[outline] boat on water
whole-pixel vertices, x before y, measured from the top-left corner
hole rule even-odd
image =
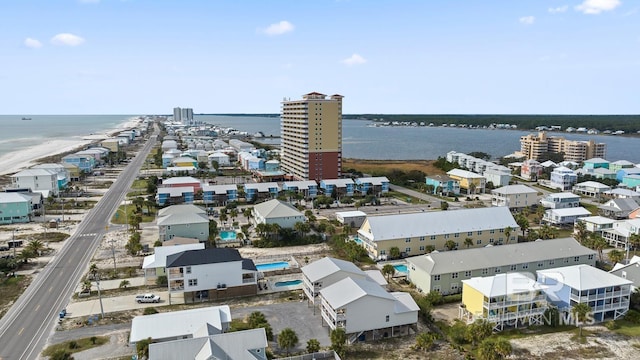
[[[24,120],[22,121],[27,120],[33,120],[30,118],[24,117],[23,116],[21,120]]]

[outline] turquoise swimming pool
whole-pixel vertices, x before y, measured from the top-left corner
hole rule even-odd
[[[271,263],[267,263],[256,265],[257,270],[260,271],[278,270],[287,269],[289,268],[289,263],[287,262],[275,262]]]
[[[404,273],[406,274],[408,271],[407,266],[403,264],[396,264],[398,265],[394,265],[394,269],[395,268],[397,272]]]
[[[231,241],[236,240],[236,232],[234,231],[221,231],[220,233],[220,237],[222,241]]]
[[[356,237],[353,239],[356,243],[361,244],[362,244],[362,240],[360,240],[360,239]]]
[[[277,287],[289,286],[298,285],[302,283],[302,280],[289,280],[291,281],[287,281],[277,282],[274,284],[276,288]]]

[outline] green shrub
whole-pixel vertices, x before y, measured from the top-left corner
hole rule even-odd
[[[612,320],[611,320],[604,322],[604,325],[607,329],[612,330],[618,329],[620,327],[618,323]]]
[[[143,314],[144,315],[158,314],[158,310],[156,308],[152,307],[148,307],[144,309]]]
[[[624,319],[634,324],[640,324],[640,312],[639,312],[635,310],[629,310],[627,314],[624,317]]]
[[[68,346],[69,346],[70,349],[77,349],[79,348],[79,344],[75,341],[70,341]]]

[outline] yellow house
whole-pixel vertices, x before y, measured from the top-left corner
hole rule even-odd
[[[69,163],[63,162],[62,164],[67,172],[69,176],[67,181],[79,181],[80,177],[80,170],[78,166]]]
[[[473,172],[460,169],[453,169],[446,173],[450,177],[454,179],[459,181],[461,189],[466,189],[468,194],[473,193],[473,194],[485,192],[486,180],[484,176],[477,174]]]
[[[400,214],[377,216],[369,216],[358,231],[356,242],[366,249],[370,257],[377,260],[388,258],[391,254],[391,248],[397,247],[403,256],[413,256],[427,253],[430,248],[437,250],[446,250],[448,245],[454,244],[453,248],[481,247],[491,244],[504,244],[515,241],[519,227],[507,207],[491,207],[487,208],[466,209],[447,211],[435,211],[406,214]],[[465,239],[472,239],[466,244]]]
[[[487,277],[476,277],[466,280],[462,280],[462,303],[459,316],[470,323],[480,319],[484,319],[494,324],[494,330],[499,331],[507,327],[519,327],[531,325],[542,325],[544,313],[548,308],[545,294],[540,285],[533,279],[533,275],[516,272],[512,273],[505,273]]]
[[[180,156],[182,157],[178,157],[171,160],[173,166],[178,167],[193,167],[198,168],[198,161],[190,157],[184,156]]]

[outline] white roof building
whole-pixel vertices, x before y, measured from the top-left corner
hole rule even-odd
[[[306,219],[304,214],[288,203],[275,199],[274,199],[255,205],[253,211],[254,219],[257,224],[262,223],[269,224],[276,223],[283,228],[292,228],[298,222],[304,222]]]

